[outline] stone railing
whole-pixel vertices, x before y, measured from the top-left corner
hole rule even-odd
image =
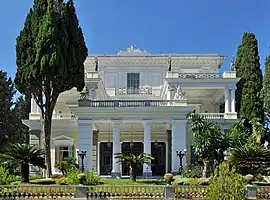
[[[176,186],[175,189],[174,193],[174,197],[177,199],[206,199],[206,186]]]
[[[138,185],[130,186],[126,186],[122,185],[124,186],[99,186],[89,187],[88,190],[88,199],[97,198],[97,197],[104,198],[108,198],[113,197],[118,199],[135,198],[144,198],[142,199],[149,198],[164,199],[164,193],[165,187],[163,186],[142,186]]]
[[[153,90],[152,87],[143,87],[141,88],[116,88],[115,91],[115,95],[142,95],[151,95],[153,94]]]
[[[12,185],[14,186],[1,185],[0,188],[0,199],[19,199],[40,198],[53,199],[57,198],[68,199],[74,198],[74,196],[76,192],[76,188],[73,186],[60,186],[50,185],[46,186],[40,185]]]
[[[66,186],[48,185],[47,186],[41,185],[0,185],[0,199],[46,199],[50,200],[55,199],[81,199],[79,200],[94,199],[98,200],[105,199],[167,199],[165,200],[172,199],[207,199],[207,186],[173,186],[151,185],[152,186],[144,185],[134,185],[126,186],[128,185],[100,186],[72,186],[64,185]],[[270,186],[262,186],[246,185],[246,193],[247,199],[270,199]]]
[[[52,119],[76,119],[76,115],[72,114],[64,114],[60,113],[58,114],[53,114]]]
[[[134,107],[161,107],[168,106],[168,102],[170,101],[164,100],[97,100],[93,101],[89,100],[90,101],[79,103],[80,106],[95,107]]]
[[[173,72],[167,72],[166,77],[166,78],[170,78],[185,79],[218,79],[223,78],[222,74],[220,73],[189,73]]]
[[[254,188],[254,193],[256,192],[257,199],[270,199],[270,186],[259,186],[258,188]],[[255,194],[254,195],[255,197]]]
[[[224,119],[225,113],[197,113],[202,116],[206,119]],[[193,116],[189,116],[189,119],[193,118],[191,117]]]

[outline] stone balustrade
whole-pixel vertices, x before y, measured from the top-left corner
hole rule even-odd
[[[94,186],[85,186],[81,185],[75,186],[71,186],[67,185],[63,186],[53,185],[0,185],[0,199],[70,199],[76,199],[81,200],[94,199],[98,200],[105,199],[164,199],[207,199],[207,186],[197,185],[199,186],[187,186],[183,185],[175,186],[153,185],[118,185],[108,186],[104,185]],[[270,186],[262,186],[246,185],[246,193],[247,199],[270,199]]]

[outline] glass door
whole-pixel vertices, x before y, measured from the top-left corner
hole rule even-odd
[[[166,144],[165,142],[161,142],[155,143],[157,142],[152,142],[151,145],[151,152],[152,156],[156,159],[152,160],[152,168],[151,166],[152,171],[152,175],[155,176],[163,176],[165,174],[166,166]]]
[[[122,153],[128,153],[138,155],[142,153],[143,153],[143,143],[141,142],[134,142],[132,147],[130,146],[130,142],[123,142],[122,145]],[[122,164],[122,175],[125,176],[129,176],[129,166],[127,165]],[[143,167],[142,165],[138,167],[136,172],[137,176],[142,176],[143,172]]]
[[[101,142],[100,145],[100,153],[99,151],[100,159],[100,175],[111,175],[112,167],[112,151],[112,147],[113,145],[111,141],[111,145],[108,145],[108,142]]]

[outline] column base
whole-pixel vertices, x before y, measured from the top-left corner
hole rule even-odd
[[[150,171],[146,172],[143,172],[143,177],[146,178],[151,178],[152,176],[152,172],[148,172]]]
[[[111,172],[111,177],[115,179],[121,179],[121,172]]]
[[[173,176],[179,175],[179,172],[172,172],[170,173],[174,175]]]

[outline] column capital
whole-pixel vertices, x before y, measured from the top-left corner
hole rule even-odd
[[[153,123],[153,120],[149,119],[144,119],[143,122],[144,125],[148,125]]]
[[[184,119],[185,120],[181,119],[172,119],[171,122],[173,124],[186,124],[188,120]]]
[[[82,125],[86,126],[89,125],[87,126],[92,126],[93,121],[90,119],[78,119],[77,121],[78,125]]]
[[[112,120],[111,123],[113,128],[118,128],[120,126],[121,122],[121,120]]]

